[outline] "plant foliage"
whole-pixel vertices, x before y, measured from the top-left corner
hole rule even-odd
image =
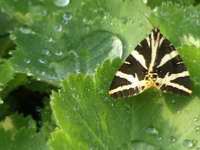
[[[159,0],[82,0],[0,0],[0,7],[0,120],[0,147],[6,150],[47,150],[85,150],[89,149],[100,150],[124,149],[131,150],[177,150],[200,149],[200,69],[200,6],[198,0],[167,0],[163,1]],[[124,59],[134,48],[154,27],[159,27],[161,31],[176,47],[189,70],[193,84],[193,93],[191,97],[186,97],[168,93],[164,94],[157,90],[148,90],[140,95],[134,97],[115,100],[108,96],[108,90],[114,74]]]

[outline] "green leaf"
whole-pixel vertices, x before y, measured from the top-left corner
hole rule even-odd
[[[160,27],[163,34],[167,36],[170,41],[176,45],[174,46],[179,46],[183,44],[184,45],[185,44],[183,39],[188,36],[192,36],[196,39],[200,39],[200,13],[200,6],[198,5],[194,7],[195,6],[188,6],[186,7],[181,5],[175,4],[169,2],[167,3],[163,3],[163,5],[159,7],[153,12],[151,17],[150,18],[151,22],[156,26]]]
[[[76,72],[93,73],[97,66],[102,63],[106,59],[112,59],[122,55],[122,49],[124,55],[128,55],[125,53],[132,50],[139,41],[150,30],[151,26],[146,19],[146,15],[150,14],[150,10],[140,0],[132,1],[123,1],[119,0],[115,1],[94,1],[86,0],[80,2],[79,0],[71,1],[65,10],[48,1],[46,6],[46,2],[38,1],[21,1],[19,4],[10,0],[8,1],[2,0],[1,6],[5,13],[9,14],[16,21],[18,26],[15,29],[11,34],[11,37],[15,42],[17,46],[16,50],[13,54],[11,61],[17,71],[31,75],[38,79],[40,79],[58,85],[59,81],[69,74]],[[21,3],[24,3],[23,7],[19,7]],[[12,7],[9,6],[13,3]]]
[[[32,119],[28,118],[24,118],[18,115],[15,115],[11,116],[7,116],[4,120],[0,122],[0,143],[1,147],[5,150],[47,150],[48,148],[46,141],[46,138],[44,134],[40,132],[36,133],[36,130],[35,125]]]
[[[55,145],[59,145],[59,138],[66,144],[61,147],[67,147],[73,145],[73,149],[147,149],[185,150],[189,148],[197,148],[199,143],[200,135],[199,125],[200,121],[200,105],[199,92],[200,86],[198,78],[199,74],[198,67],[200,63],[198,58],[200,50],[192,47],[183,47],[182,55],[191,73],[191,77],[194,82],[193,91],[193,95],[190,97],[186,97],[168,93],[165,94],[157,90],[150,89],[137,96],[115,100],[108,96],[108,90],[116,69],[119,67],[120,63],[117,59],[111,63],[108,61],[98,69],[95,76],[86,76],[82,74],[78,75],[71,75],[68,79],[63,81],[61,92],[53,92],[51,104],[55,118],[60,130],[52,134],[52,140],[54,141],[49,143],[56,149]]]
[[[66,149],[74,150],[72,149],[76,150],[75,149],[76,146],[74,146],[78,143],[75,144],[75,142],[73,146],[71,142],[70,144],[70,139],[68,139],[68,138],[64,132],[62,131],[64,130],[57,130],[53,132],[48,144],[54,149],[57,150],[68,150]]]
[[[114,34],[119,36],[123,41],[125,52],[130,51],[134,48],[141,38],[143,38],[147,32],[152,28],[146,17],[152,12],[145,6],[145,5],[142,1],[138,0],[133,1],[129,0],[123,1],[119,0],[115,0],[107,1],[106,0],[100,1],[95,1],[85,0],[80,3],[78,0],[70,2],[69,9],[70,13],[71,11],[72,19],[69,23],[68,27],[69,25],[68,32],[71,39],[76,42],[84,35],[88,35],[91,31],[102,30],[109,31]]]
[[[12,24],[11,20],[8,19],[8,15],[7,17],[4,13],[3,15],[0,11],[0,57],[7,57],[8,55],[8,51],[11,50],[9,49],[13,47],[13,43],[12,42],[9,38],[9,34],[8,33],[10,29],[12,29],[13,24]]]
[[[103,31],[98,31],[93,33],[92,33],[79,42],[80,44],[76,47],[76,51],[69,51],[67,56],[62,59],[62,60],[51,63],[51,65],[59,76],[58,78],[62,79],[64,76],[70,73],[74,72],[93,73],[97,66],[97,65],[101,64],[102,61],[106,59],[111,59],[117,57],[122,57],[123,50],[122,49],[123,46],[121,40],[117,37],[112,35],[111,33]]]
[[[10,82],[11,78],[12,80],[14,76],[14,70],[12,66],[8,61],[2,60],[1,59],[0,66],[0,84],[1,88],[7,84],[9,80]]]

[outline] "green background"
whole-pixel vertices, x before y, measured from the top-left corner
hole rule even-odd
[[[0,0],[0,7],[0,133],[0,149],[5,150],[129,150],[185,150],[189,149],[200,150],[200,31],[200,5],[198,0],[80,0]],[[166,38],[170,40],[177,49],[190,73],[193,86],[193,94],[189,97],[168,93],[163,93],[158,90],[150,89],[137,96],[115,100],[108,96],[108,90],[114,75],[120,65],[137,44],[149,34],[153,27],[158,27]]]

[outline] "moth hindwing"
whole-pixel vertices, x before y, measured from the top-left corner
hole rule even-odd
[[[165,38],[160,32],[158,28],[154,28],[148,36],[143,40],[142,40],[125,60],[125,61],[116,73],[110,87],[109,94],[110,95],[116,98],[119,97],[126,97],[133,96],[139,94],[145,90],[149,88],[156,88],[161,90],[165,92],[168,91],[184,95],[191,95],[192,91],[191,88],[192,84],[189,77],[189,73],[186,68],[180,56],[175,48],[168,39]]]

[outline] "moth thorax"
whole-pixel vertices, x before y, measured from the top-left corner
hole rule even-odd
[[[155,81],[157,81],[157,77],[158,77],[157,73],[149,72],[151,73],[148,73],[145,77],[145,88],[149,88],[154,87],[155,88],[159,88],[159,84]]]

